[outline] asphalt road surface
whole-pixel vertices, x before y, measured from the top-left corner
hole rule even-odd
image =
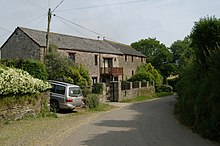
[[[210,141],[206,140],[195,134],[185,127],[180,125],[175,119],[172,113],[173,111],[175,101],[175,97],[171,96],[142,103],[131,104],[131,105],[122,107],[122,108],[104,114],[95,119],[91,120],[84,124],[80,127],[74,129],[65,136],[62,140],[58,140],[52,145],[73,146],[79,146],[83,145],[90,146],[218,146],[219,144],[214,143]]]

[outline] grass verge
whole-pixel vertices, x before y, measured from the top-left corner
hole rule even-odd
[[[156,98],[167,96],[173,95],[173,93],[164,92],[160,92],[160,93],[151,94],[147,95],[143,95],[135,97],[136,98],[126,99],[125,99],[120,102],[133,103],[138,102],[145,101]]]

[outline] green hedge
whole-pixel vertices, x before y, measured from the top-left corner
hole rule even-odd
[[[93,83],[92,89],[92,93],[99,94],[101,94],[103,91],[103,84],[101,83],[95,83],[94,85]]]
[[[95,108],[99,106],[99,99],[97,94],[89,94],[85,99],[85,103],[88,108]]]
[[[26,59],[4,59],[0,60],[0,62],[1,64],[6,66],[8,67],[12,67],[24,70],[25,71],[26,71],[35,78],[37,78],[43,80],[47,80],[48,76],[46,69],[46,66],[41,62],[36,60]]]
[[[170,93],[174,91],[173,90],[172,86],[166,85],[162,85],[159,87],[157,87],[156,92],[166,92]]]

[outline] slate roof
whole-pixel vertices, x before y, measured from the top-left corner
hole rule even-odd
[[[71,49],[79,51],[92,52],[103,53],[112,54],[123,55],[123,53],[121,52],[113,46],[106,42],[101,40],[96,40],[85,38],[61,34],[51,32],[50,35],[50,43],[57,45],[59,49]],[[20,27],[16,28],[19,29],[29,36],[32,39],[36,42],[39,46],[44,47],[46,46],[46,32],[27,28]]]
[[[127,55],[135,55],[133,56],[147,57],[144,55],[140,52],[128,45],[122,44],[120,43],[107,40],[104,41],[110,44],[116,48],[123,53]]]

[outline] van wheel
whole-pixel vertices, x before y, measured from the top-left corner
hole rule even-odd
[[[51,101],[50,102],[50,109],[51,111],[56,113],[57,112],[59,111],[59,103],[57,101],[53,100]]]

